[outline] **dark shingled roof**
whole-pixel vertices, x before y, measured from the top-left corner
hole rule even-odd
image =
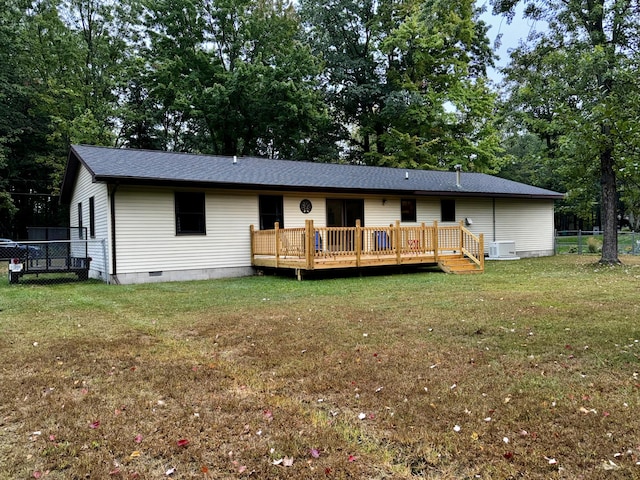
[[[234,157],[201,155],[168,152],[75,145],[71,149],[61,191],[62,201],[70,201],[79,164],[87,168],[95,182],[141,185],[189,186],[263,190],[368,193],[408,195],[473,196],[560,199],[564,194],[484,174],[462,172],[460,186],[456,186],[456,172],[420,170],[276,160],[251,157],[238,157],[234,163]]]

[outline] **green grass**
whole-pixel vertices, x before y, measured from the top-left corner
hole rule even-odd
[[[639,478],[640,337],[638,291],[640,279],[640,258],[625,258],[623,267],[600,267],[592,257],[562,256],[509,262],[487,262],[484,275],[457,276],[431,272],[298,281],[270,276],[213,281],[121,286],[77,282],[50,286],[28,284],[8,285],[4,275],[0,281],[0,353],[5,360],[0,370],[0,479],[23,478],[165,478],[168,470],[176,468],[170,478],[526,478]],[[272,464],[285,457],[294,461],[290,466]]]

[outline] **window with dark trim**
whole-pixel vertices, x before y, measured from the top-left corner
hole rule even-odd
[[[91,238],[95,238],[95,202],[94,197],[90,197],[89,200],[89,234]]]
[[[205,194],[202,192],[175,192],[176,235],[195,235],[206,234],[205,223]]]
[[[83,232],[83,213],[82,204],[80,201],[77,206],[78,210],[78,226],[79,238],[83,238],[84,233]]]
[[[416,199],[401,199],[401,222],[416,222]]]
[[[455,199],[441,199],[441,222],[455,222],[456,217],[455,208]]]
[[[284,228],[283,203],[283,196],[259,195],[259,212],[260,230],[275,229],[275,223],[278,222],[280,228]]]

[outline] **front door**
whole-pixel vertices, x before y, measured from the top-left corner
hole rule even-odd
[[[360,220],[360,225],[364,226],[364,199],[326,199],[327,223],[328,227],[356,227],[356,220]],[[352,232],[336,232],[330,236],[328,244],[329,248],[333,250],[354,250],[353,239]]]

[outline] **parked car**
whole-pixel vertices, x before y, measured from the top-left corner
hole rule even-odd
[[[0,238],[0,260],[8,260],[12,258],[40,258],[42,252],[40,247],[35,245],[29,245],[21,244],[10,239]]]

